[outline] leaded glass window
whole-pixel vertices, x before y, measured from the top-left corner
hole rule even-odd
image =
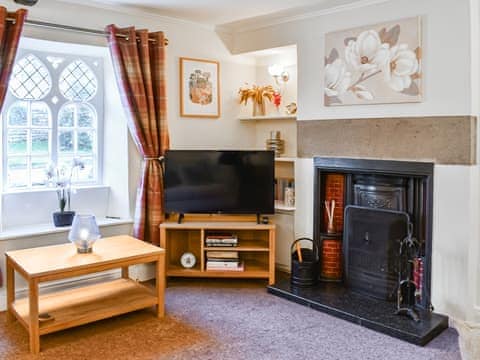
[[[85,164],[85,168],[77,173],[74,181],[83,184],[99,182],[99,165],[101,161],[98,139],[99,130],[103,124],[103,73],[102,59],[72,54],[60,54],[20,49],[13,69],[8,91],[2,113],[4,141],[3,151],[4,173],[4,186],[6,190],[27,189],[45,186],[45,169],[50,161],[68,166],[76,158],[81,158]]]
[[[59,82],[59,90],[66,99],[74,101],[88,101],[94,96],[97,90],[97,79],[90,67],[80,60],[76,60],[71,63],[65,68],[61,74]]]
[[[9,89],[13,95],[19,99],[26,100],[38,100],[43,98],[50,92],[52,85],[52,81],[50,73],[42,61],[40,61],[34,54],[30,54],[17,61],[14,66],[9,84]]]

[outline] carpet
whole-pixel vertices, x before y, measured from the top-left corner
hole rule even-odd
[[[6,324],[5,313],[0,313],[0,359],[52,359],[59,360],[70,359],[246,359],[281,359],[366,360],[372,359],[419,360],[460,360],[457,333],[449,328],[425,347],[416,346],[390,337],[266,293],[265,282],[250,281],[202,280],[176,280],[169,282],[166,294],[166,318],[160,320],[155,318],[153,310],[148,309],[41,337],[41,352],[39,356],[29,355],[27,331],[18,323]]]

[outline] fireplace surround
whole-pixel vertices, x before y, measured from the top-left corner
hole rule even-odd
[[[381,160],[315,157],[314,165],[314,239],[320,239],[325,230],[325,226],[321,220],[325,217],[323,204],[330,192],[326,179],[333,174],[344,178],[344,200],[340,207],[344,208],[349,205],[354,205],[374,209],[394,210],[408,213],[413,226],[413,235],[418,241],[420,245],[420,254],[423,260],[423,280],[421,285],[422,296],[418,304],[425,309],[430,309],[431,275],[432,234],[433,196],[433,164],[422,162],[392,161]],[[344,242],[343,251],[352,248]],[[348,256],[344,252],[343,257],[344,261]],[[339,221],[344,224],[345,219],[343,218]],[[381,222],[377,222],[375,226],[380,226]]]
[[[268,287],[269,292],[373,329],[423,346],[448,326],[448,317],[434,313],[430,303],[432,239],[433,179],[433,163],[362,159],[314,157],[314,221],[313,238],[322,250],[321,240],[327,236],[325,218],[324,201],[334,199],[341,210],[337,212],[336,236],[342,240],[342,260],[343,275],[340,281],[329,282],[322,279],[316,287],[305,289],[292,287],[287,279]],[[418,260],[421,264],[421,276],[417,276],[418,289],[416,293],[415,308],[419,313],[421,321],[417,324],[407,317],[395,315],[396,303],[396,274],[398,269],[394,259],[400,240],[406,233],[410,222],[412,234],[419,242]],[[349,234],[358,232],[346,239],[343,232],[350,225]],[[378,288],[369,290],[376,278]],[[374,247],[378,252],[368,253]]]

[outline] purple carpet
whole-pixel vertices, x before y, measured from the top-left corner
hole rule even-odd
[[[198,343],[191,349],[185,349],[177,354],[169,354],[169,358],[182,359],[315,359],[329,360],[368,359],[424,360],[428,359],[443,360],[461,359],[459,350],[456,330],[448,329],[426,346],[421,347],[407,343],[280,298],[267,293],[264,286],[242,283],[241,288],[237,282],[209,282],[175,281],[170,283],[167,292],[167,313],[173,316],[176,320],[208,333],[209,340],[203,345]]]
[[[351,359],[366,360],[441,360],[460,359],[456,332],[449,328],[423,348],[373,331],[266,293],[265,282],[239,281],[171,280],[166,291],[166,318],[157,320],[153,308],[124,315],[47,335],[41,337],[41,352],[39,356],[30,355],[27,331],[17,322],[7,323],[5,313],[0,313],[0,360],[32,360],[36,359],[51,360],[152,360],[169,359],[253,360],[272,359],[347,360]]]

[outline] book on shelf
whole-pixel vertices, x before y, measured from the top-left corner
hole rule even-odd
[[[207,258],[207,261],[214,263],[237,263],[239,262],[239,258]]]
[[[223,238],[211,238],[207,237],[204,243],[208,246],[237,246],[238,244],[238,239],[237,237]]]
[[[209,240],[218,240],[233,239],[237,240],[238,238],[236,234],[228,232],[208,232],[206,235],[206,239]]]
[[[244,271],[244,266],[243,262],[215,262],[207,261],[206,266],[206,270],[215,271]]]
[[[206,238],[205,242],[206,241],[208,243],[237,243],[238,241],[238,239],[236,238],[226,238],[222,239],[210,238]]]
[[[206,243],[206,246],[209,247],[235,247],[239,245],[236,243]]]
[[[230,261],[217,261],[207,260],[207,266],[221,268],[228,267],[232,268],[233,267],[238,267],[239,263],[239,261],[238,260]]]
[[[207,251],[206,253],[207,259],[224,258],[234,259],[238,259],[239,255],[238,251]]]

